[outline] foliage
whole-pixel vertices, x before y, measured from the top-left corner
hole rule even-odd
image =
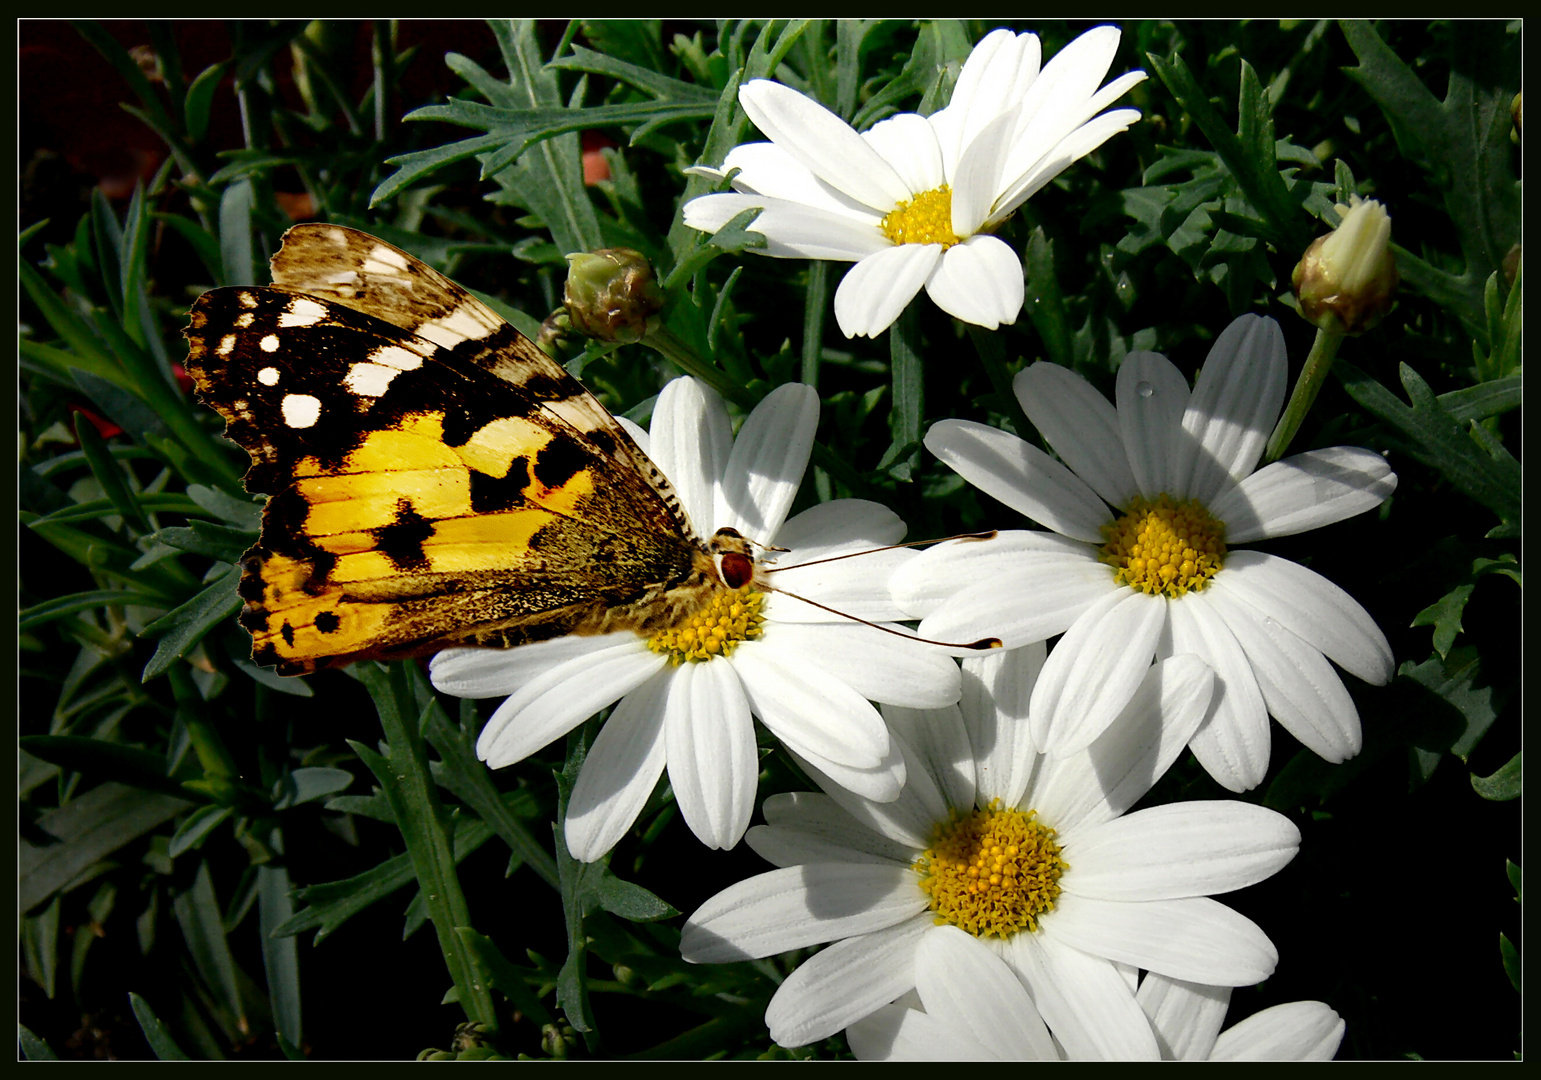
[[[883,340],[844,340],[832,326],[830,265],[756,257],[747,217],[711,237],[683,226],[680,207],[711,184],[683,171],[756,136],[735,95],[745,81],[775,77],[864,127],[898,110],[932,111],[944,103],[983,22],[588,20],[560,25],[498,20],[474,32],[478,56],[404,44],[414,25],[232,22],[219,57],[195,70],[180,23],[150,24],[136,51],[100,23],[79,25],[83,57],[110,64],[126,109],[161,139],[160,163],[122,200],[93,188],[69,220],[22,215],[21,370],[21,1052],[33,1059],[80,1053],[79,1017],[116,1018],[115,1051],[138,1057],[792,1057],[844,1055],[841,1041],[789,1052],[769,1043],[764,1004],[798,958],[696,968],[678,957],[679,914],[760,865],[749,852],[705,853],[682,824],[665,780],[617,851],[599,864],[575,863],[560,840],[567,794],[595,727],[497,774],[474,757],[483,711],[466,701],[449,713],[411,662],[286,680],[252,664],[235,591],[240,555],[256,538],[261,504],[239,484],[246,463],[180,371],[186,306],[205,288],[266,281],[264,261],[296,216],[356,225],[400,245],[491,299],[531,336],[560,299],[567,252],[623,244],[651,258],[666,296],[659,351],[567,343],[563,359],[614,412],[645,421],[660,386],[683,371],[711,383],[742,413],[784,381],[812,383],[824,402],[818,442],[798,506],[849,494],[887,503],[923,538],[1018,523],[920,450],[929,422],[964,415],[1036,437],[1010,392],[1010,377],[1037,358],[1071,366],[1105,388],[1128,352],[1158,348],[1191,374],[1230,315],[1253,310],[1279,318],[1297,368],[1313,332],[1290,312],[1290,268],[1352,193],[1390,207],[1403,283],[1397,307],[1376,330],[1347,344],[1294,449],[1353,442],[1388,453],[1400,484],[1380,513],[1334,527],[1329,546],[1276,546],[1349,589],[1388,632],[1401,669],[1390,688],[1351,687],[1367,733],[1360,757],[1336,767],[1283,743],[1257,799],[1292,815],[1306,835],[1296,864],[1237,905],[1272,933],[1286,963],[1245,1005],[1321,998],[1349,1021],[1342,1057],[1504,1057],[1517,1045],[1518,893],[1518,838],[1521,304],[1517,127],[1519,27],[1498,22],[1130,23],[1113,69],[1152,72],[1129,97],[1145,118],[1033,197],[1000,234],[1025,256],[1027,317],[992,334],[913,305]],[[806,785],[766,738],[760,795]],[[1221,794],[1189,756],[1158,791]],[[1430,853],[1466,866],[1461,891],[1430,888]],[[1085,27],[1034,24],[1049,57]]]

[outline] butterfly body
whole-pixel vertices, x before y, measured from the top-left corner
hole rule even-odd
[[[667,625],[723,588],[721,553],[745,551],[742,541],[698,537],[666,479],[603,406],[563,369],[482,303],[418,260],[370,235],[330,224],[291,228],[273,262],[274,286],[218,288],[199,298],[190,311],[188,367],[203,399],[227,419],[227,435],[251,454],[247,490],[269,494],[259,541],[242,559],[242,624],[254,635],[254,659],[287,675],[360,660],[422,655],[453,644],[508,646],[571,633],[602,633]]]

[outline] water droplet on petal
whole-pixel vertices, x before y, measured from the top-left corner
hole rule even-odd
[[[1136,384],[1136,393],[1143,398],[1150,398],[1154,393],[1154,388],[1150,382],[1142,380]]]

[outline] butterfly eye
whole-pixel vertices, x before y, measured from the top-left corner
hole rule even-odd
[[[736,589],[752,582],[754,574],[754,567],[752,559],[743,553],[729,551],[721,556],[721,571],[724,582],[729,588]]]

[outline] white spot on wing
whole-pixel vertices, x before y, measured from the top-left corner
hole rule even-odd
[[[362,268],[365,273],[396,277],[407,277],[403,273],[408,267],[407,257],[397,251],[378,244],[365,257]]]
[[[287,394],[280,405],[284,422],[291,428],[307,428],[317,423],[321,410],[321,403],[318,398],[307,394]]]
[[[400,370],[415,370],[422,365],[422,357],[417,353],[398,345],[386,345],[375,349],[369,356],[369,360],[377,364]]]
[[[241,306],[250,309],[255,308],[258,303],[258,299],[255,293],[243,291],[237,294],[237,299]]]
[[[498,322],[489,322],[485,314],[472,304],[462,304],[446,314],[422,324],[416,330],[417,335],[443,346],[452,347],[467,339],[480,340],[498,328]]]
[[[367,362],[360,362],[351,365],[344,381],[346,386],[354,393],[370,397],[378,397],[385,393],[391,381],[400,371],[395,368]]]
[[[253,321],[253,316],[251,312],[245,312],[234,318],[234,326],[238,328],[246,328],[250,327]]]
[[[325,307],[313,300],[303,297],[298,297],[291,301],[287,309],[279,315],[278,324],[279,328],[313,325],[327,314]]]
[[[273,386],[278,383],[280,376],[279,370],[271,366],[267,366],[260,369],[257,373],[257,378],[260,383],[267,386]]]
[[[279,347],[279,339],[277,335],[273,334],[267,334],[259,341],[259,347],[266,352],[275,352]]]
[[[236,335],[232,334],[226,334],[221,338],[219,343],[215,350],[218,355],[227,356],[231,353],[236,343]]]

